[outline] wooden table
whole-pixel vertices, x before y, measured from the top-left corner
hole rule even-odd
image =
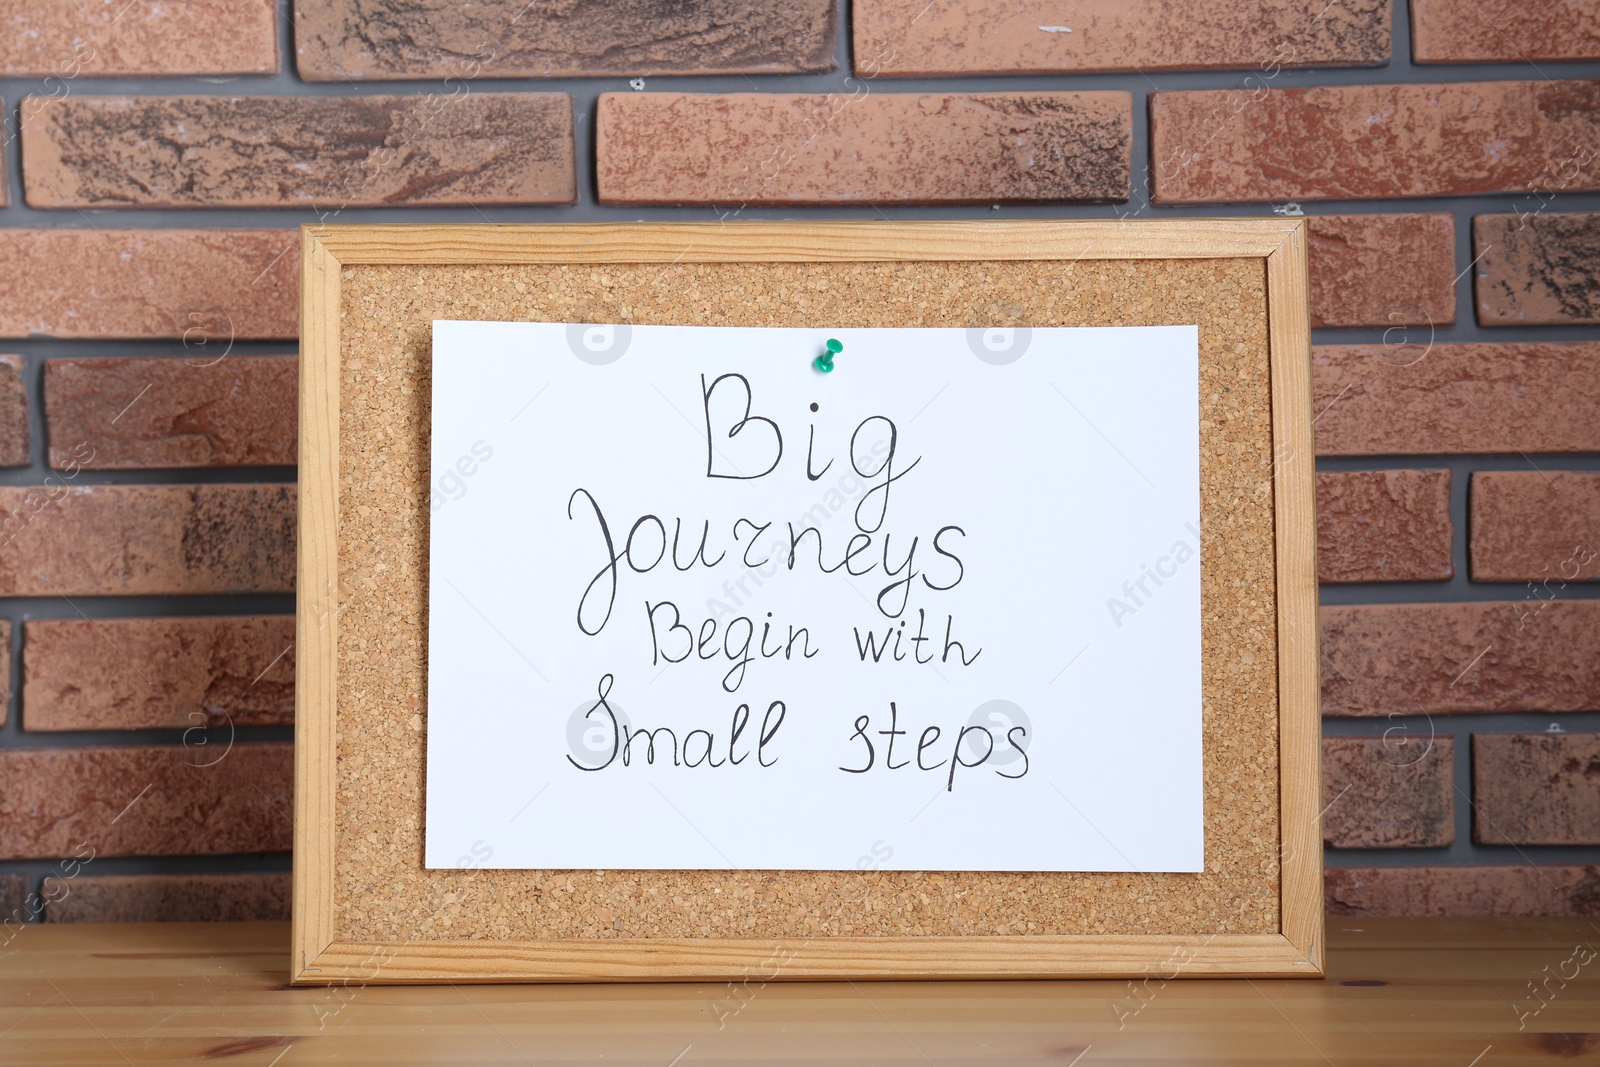
[[[1323,980],[1186,980],[970,983],[756,983],[738,994],[723,984],[585,986],[286,987],[289,928],[276,924],[192,924],[26,927],[0,953],[0,1064],[129,1064],[223,1062],[243,1065],[362,1064],[635,1064],[659,1067],[705,1063],[983,1064],[1001,1062],[1073,1064],[1431,1064],[1470,1067],[1600,1060],[1600,918],[1534,920],[1333,920],[1329,926],[1329,976]]]

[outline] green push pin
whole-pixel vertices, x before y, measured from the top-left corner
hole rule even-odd
[[[826,351],[814,360],[814,366],[823,373],[831,372],[834,368],[833,360],[835,355],[842,351],[842,343],[836,339],[829,338],[826,342]]]

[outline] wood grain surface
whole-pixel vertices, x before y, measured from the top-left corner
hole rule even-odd
[[[284,963],[290,930],[283,924],[34,925],[15,932],[0,961],[0,1063],[106,1065],[222,1062],[264,1067],[316,1064],[606,1064],[657,1067],[744,1063],[976,1065],[997,1063],[1104,1064],[1436,1065],[1485,1067],[1595,1061],[1600,1049],[1600,918],[1467,920],[1330,919],[1326,980],[1231,980],[1023,982],[805,983],[764,982],[628,985],[369,987],[290,988]]]

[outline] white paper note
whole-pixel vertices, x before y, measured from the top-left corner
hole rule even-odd
[[[989,329],[816,329],[435,322],[433,347],[426,804],[427,867],[1197,871],[1203,869],[1197,327]],[[843,343],[830,374],[812,364],[830,337]]]

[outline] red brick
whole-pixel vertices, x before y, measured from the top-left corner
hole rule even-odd
[[[0,618],[0,728],[8,722],[11,693],[11,621]]]
[[[1418,580],[1444,580],[1452,576],[1452,525],[1449,510],[1451,471],[1443,469],[1317,473],[1318,577],[1324,583]]]
[[[1474,840],[1483,845],[1600,845],[1600,734],[1474,734],[1472,744],[1473,766]]]
[[[20,356],[0,355],[0,467],[26,466],[30,461],[30,435],[27,394],[23,379],[24,363]]]
[[[1600,600],[1545,602],[1531,599],[1520,602],[1414,604],[1324,605],[1321,610],[1323,713],[1329,716],[1381,716],[1397,714],[1509,711],[1555,712],[1592,710],[1600,706]]]
[[[1325,883],[1326,914],[1342,916],[1381,915],[1416,917],[1482,916],[1511,917],[1600,915],[1600,867],[1539,864],[1519,866],[1483,866],[1327,868]]]
[[[1477,260],[1475,282],[1478,321],[1484,326],[1584,324],[1600,323],[1600,213],[1531,214],[1524,215],[1481,215],[1474,218],[1473,233]]]
[[[37,208],[216,207],[250,208],[310,205],[331,211],[347,206],[536,204],[573,202],[576,195],[571,99],[563,93],[439,93],[412,96],[318,97],[62,97],[24,113],[22,141],[27,202]]]
[[[610,204],[759,204],[1064,202],[1127,200],[1130,188],[1131,95],[1123,92],[1023,92],[976,94],[758,94],[612,93],[600,95],[597,116],[597,177],[600,201]]]
[[[28,878],[24,875],[0,875],[0,924],[9,918],[17,922],[28,922],[35,908],[26,899],[28,895]],[[5,927],[0,926],[0,947],[8,940]]]
[[[293,719],[295,658],[293,617],[240,617],[31,620],[25,624],[23,703],[25,729],[50,731],[194,727],[189,744],[223,747],[234,727],[290,724]]]
[[[47,875],[41,891],[46,903],[45,922],[211,922],[262,921],[287,922],[290,918],[291,878],[288,874],[188,874],[183,875],[83,876],[70,879]]]
[[[293,356],[231,356],[227,358],[110,358],[49,360],[44,367],[44,401],[50,439],[49,461],[57,470],[65,467],[82,444],[94,449],[94,469],[211,466],[293,465],[296,461],[297,409],[297,359]]]
[[[1313,327],[1378,326],[1447,326],[1455,322],[1455,236],[1453,216],[1445,214],[1310,215],[1308,256],[1311,317]]]
[[[32,230],[0,228],[0,261],[8,265],[0,274],[0,336],[23,337],[38,334],[64,338],[183,338],[193,360],[218,359],[232,339],[293,339],[298,331],[298,234],[291,230],[120,230],[85,228]]]
[[[293,770],[292,743],[237,743],[220,759],[207,748],[139,746],[82,748],[0,748],[0,859],[28,859],[96,856],[247,853],[281,851],[290,848]]]
[[[295,29],[298,72],[307,81],[506,78],[610,75],[623,77],[674,74],[799,73],[833,71],[837,18],[834,0],[699,0],[691,4],[530,4],[525,0],[486,0],[471,4],[422,0],[295,0]]]
[[[1600,132],[1600,81],[1563,80],[1436,84],[1326,86],[1294,89],[1161,91],[1152,95],[1152,171],[1157,202],[1186,203],[1438,196],[1529,190],[1546,183],[1548,169],[1588,154]],[[1600,189],[1600,170],[1580,172],[1568,189]]]
[[[1413,52],[1416,63],[1522,62],[1576,60],[1600,58],[1600,9],[1587,2],[1532,4],[1511,0],[1410,0]]]
[[[1540,584],[1539,596],[1547,598],[1559,595],[1567,582],[1600,578],[1600,473],[1557,471],[1477,472],[1472,475],[1469,497],[1471,579],[1478,581],[1522,581]]]
[[[1124,0],[1113,5],[1066,6],[1046,0],[934,0],[857,0],[852,9],[856,69],[866,76],[910,77],[947,75],[1251,68],[1275,77],[1278,66],[1354,66],[1382,64],[1390,57],[1390,7],[1382,0],[1270,0],[1248,4],[1212,3],[1199,5],[1181,0]]]
[[[147,595],[293,591],[295,558],[295,486],[287,485],[72,486],[52,475],[53,485],[41,487],[0,487],[0,596]]]
[[[1418,737],[1396,729],[1385,736],[1323,738],[1323,832],[1326,845],[1336,848],[1444,847],[1454,842],[1453,740],[1450,736]]]
[[[1316,447],[1318,455],[1600,452],[1600,357],[1600,343],[1433,344],[1426,330],[1409,332],[1412,343],[1314,347],[1313,370]]]
[[[48,4],[14,3],[5,6],[6,33],[0,36],[0,76],[55,76],[63,81],[82,76],[156,77],[160,76],[270,74],[278,72],[276,4],[271,0],[207,0],[172,4],[137,2],[106,3],[101,0],[53,0]]]

